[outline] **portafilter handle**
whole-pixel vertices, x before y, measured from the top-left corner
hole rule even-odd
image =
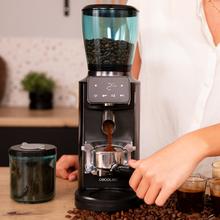
[[[129,177],[132,175],[135,169],[131,167],[124,165],[119,165],[115,164],[111,169],[112,173],[118,175]]]

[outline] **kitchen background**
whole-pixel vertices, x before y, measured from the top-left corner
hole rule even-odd
[[[34,143],[48,143],[57,146],[58,150],[58,158],[62,155],[76,153],[78,140],[78,81],[87,76],[87,65],[82,36],[81,25],[81,9],[86,5],[96,3],[125,3],[125,0],[65,0],[1,0],[0,5],[0,110],[0,166],[8,166],[8,151],[9,147],[23,142]],[[21,82],[25,75],[31,71],[44,72],[55,80],[56,85],[54,93],[54,108],[46,111],[34,110],[29,110],[29,101],[28,92],[23,89]],[[64,7],[67,3],[69,6],[69,15],[65,14]]]
[[[64,6],[65,0],[10,0],[0,0],[0,55],[7,64],[7,81],[3,99],[1,103],[2,106],[28,106],[28,94],[23,90],[20,82],[24,76],[30,71],[41,71],[45,72],[55,80],[57,85],[54,95],[54,102],[55,106],[77,106],[78,81],[84,77],[87,73],[87,68],[81,29],[81,9],[88,4],[96,3],[98,1],[92,0],[68,0],[70,9],[68,17],[64,15]],[[110,3],[113,1],[107,0],[98,2],[106,3]],[[123,1],[114,1],[115,4]]]

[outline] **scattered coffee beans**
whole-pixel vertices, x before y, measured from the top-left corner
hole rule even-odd
[[[126,41],[120,40],[114,40],[106,38],[101,39],[85,40],[85,45],[88,63],[91,65],[96,65],[100,66],[101,65],[114,65],[112,66],[122,65],[126,66],[127,65],[131,65],[130,61],[132,53],[134,48],[134,44],[132,44]]]
[[[67,212],[66,218],[73,220],[220,220],[220,218],[214,216],[212,209],[210,207],[209,201],[209,197],[206,196],[207,204],[204,210],[200,213],[195,213],[190,215],[180,212],[176,209],[176,204],[177,200],[176,198],[176,194],[174,194],[163,207],[159,207],[155,205],[151,205],[149,206],[145,204],[140,205],[140,207],[134,209],[130,209],[125,211],[120,211],[113,213],[96,212],[85,210],[80,210],[75,208]]]

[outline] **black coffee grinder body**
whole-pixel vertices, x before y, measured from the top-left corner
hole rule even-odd
[[[83,31],[89,71],[88,76],[79,83],[79,106],[80,112],[79,135],[79,158],[80,162],[79,181],[79,187],[75,194],[75,203],[77,208],[98,211],[104,211],[111,212],[131,208],[137,206],[140,202],[133,191],[129,186],[129,179],[133,171],[128,165],[129,159],[139,159],[139,137],[140,87],[139,82],[133,79],[130,75],[130,71],[136,44],[137,32],[137,10],[131,6],[111,5],[89,5],[83,9]],[[105,129],[110,126],[110,133]]]

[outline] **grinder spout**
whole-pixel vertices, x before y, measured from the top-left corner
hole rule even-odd
[[[113,133],[116,127],[115,121],[115,117],[114,113],[110,110],[106,110],[103,112],[102,119],[102,130],[105,135],[108,135],[109,133],[109,129],[111,129],[111,133]]]

